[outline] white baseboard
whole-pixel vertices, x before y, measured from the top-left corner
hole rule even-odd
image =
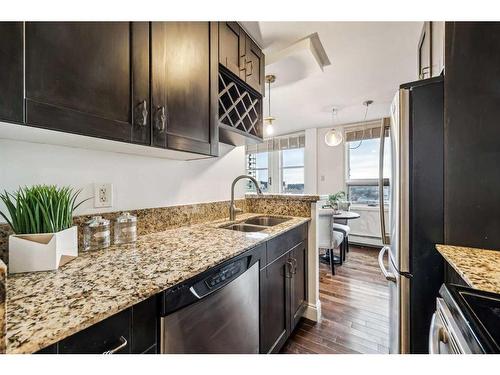
[[[321,319],[321,303],[318,299],[316,305],[312,304],[308,304],[302,316],[306,318],[315,322],[319,322]]]

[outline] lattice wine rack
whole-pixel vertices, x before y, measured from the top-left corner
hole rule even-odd
[[[262,115],[262,97],[246,88],[235,80],[227,73],[219,69],[219,122],[225,125],[251,136],[263,138]]]

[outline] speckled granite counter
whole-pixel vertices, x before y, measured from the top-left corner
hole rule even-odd
[[[308,217],[311,217],[311,205],[318,201],[319,197],[318,195],[286,194],[271,194],[265,193],[259,196],[259,195],[252,193],[247,193],[245,196],[246,205],[249,212],[256,212],[274,215],[282,215]]]
[[[0,259],[0,354],[5,353],[6,347],[6,307],[5,303],[6,301],[6,281],[7,269],[4,263]]]
[[[115,246],[102,250],[84,253],[57,271],[13,275],[7,278],[7,353],[32,353],[75,333],[149,297],[206,270],[275,236],[306,222],[310,219],[294,217],[283,223],[256,233],[247,233],[216,228],[230,222],[221,220],[140,236],[136,244]],[[238,221],[260,214],[240,214]]]
[[[245,196],[246,199],[273,199],[289,200],[300,201],[315,202],[320,199],[319,195],[297,194],[282,194],[264,193],[261,195],[254,193],[246,193]]]
[[[445,259],[472,288],[496,293],[500,293],[500,251],[478,249],[474,248],[445,245],[436,245],[436,248]]]

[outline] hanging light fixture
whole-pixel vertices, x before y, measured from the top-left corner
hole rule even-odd
[[[336,129],[332,128],[332,129],[328,131],[325,135],[325,143],[329,146],[337,146],[341,144],[343,140],[343,137],[342,132]],[[336,113],[336,109],[334,107],[332,110],[332,126],[334,123],[334,118]]]
[[[368,109],[371,104],[373,104],[373,100],[367,100],[362,103],[366,108],[364,117],[363,122],[366,122],[367,117]],[[363,127],[362,139],[358,142],[360,143],[355,146],[349,147],[350,150],[352,150],[356,149],[360,147],[363,141],[365,133],[365,128]]]
[[[276,118],[271,115],[271,83],[274,83],[276,79],[276,76],[272,74],[265,76],[265,79],[268,85],[268,116],[264,118],[264,121],[266,125],[265,128],[266,135],[271,135],[274,133],[273,122]]]

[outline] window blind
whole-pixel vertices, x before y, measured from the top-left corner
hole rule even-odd
[[[305,147],[305,134],[303,133],[290,134],[292,135],[283,136],[265,140],[261,143],[248,145],[246,147],[246,154],[249,154],[265,152],[301,148]]]
[[[380,138],[380,134],[381,122],[383,119],[379,120],[366,123],[363,125],[345,129],[345,138],[346,142],[360,141],[369,139]],[[385,136],[389,136],[389,132],[387,129]]]

